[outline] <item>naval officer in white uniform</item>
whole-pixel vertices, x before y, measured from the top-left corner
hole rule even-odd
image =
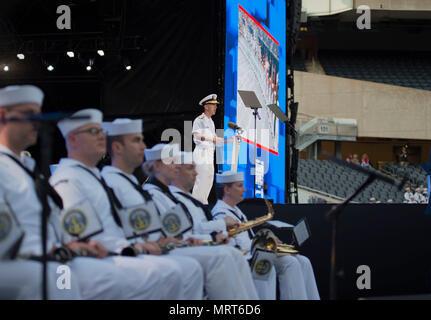
[[[193,152],[193,157],[196,164],[196,170],[198,174],[196,180],[192,193],[194,197],[203,203],[208,205],[208,197],[213,185],[214,177],[214,154],[216,144],[223,143],[224,139],[217,137],[213,120],[210,118],[216,114],[216,112],[218,103],[216,94],[211,94],[199,101],[199,105],[203,107],[204,111],[201,115],[194,119],[192,132],[194,141],[196,146]]]

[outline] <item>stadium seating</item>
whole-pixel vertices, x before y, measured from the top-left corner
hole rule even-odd
[[[397,177],[398,179],[402,179],[406,173],[409,178],[408,183],[414,188],[420,186],[427,186],[427,179],[426,172],[418,165],[410,165],[407,167],[402,166],[398,164],[388,163],[386,165],[386,171]]]
[[[348,168],[339,166],[329,161],[314,160],[310,159],[306,160],[300,158],[297,171],[298,177],[298,185],[303,186],[332,195],[344,198],[351,194],[368,178],[363,174]],[[378,201],[385,203],[390,199],[395,203],[403,203],[403,191],[398,191],[396,187],[377,180],[370,185],[352,201],[363,203],[369,203],[372,196]],[[376,170],[372,168],[368,170]]]
[[[388,84],[427,90],[431,90],[431,53],[405,52],[351,52],[329,51],[323,51],[319,53],[319,60],[327,75]]]

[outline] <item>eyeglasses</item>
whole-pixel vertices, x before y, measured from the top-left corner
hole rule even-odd
[[[100,134],[100,133],[104,133],[105,135],[105,131],[104,130],[100,128],[93,127],[85,130],[82,130],[74,132],[74,134],[87,133],[88,133],[93,136],[96,136]]]

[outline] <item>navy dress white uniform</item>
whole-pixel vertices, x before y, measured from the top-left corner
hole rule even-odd
[[[171,251],[170,254],[175,255],[186,255],[194,258],[198,260],[204,270],[205,284],[205,288],[209,299],[213,300],[217,300],[258,299],[255,289],[246,282],[238,274],[237,267],[237,263],[233,257],[231,251],[221,246],[193,246],[195,247],[177,248]],[[165,212],[177,205],[178,201],[167,186],[152,176],[149,181],[144,185],[143,189],[149,192],[156,206],[161,213]],[[159,144],[150,149],[145,150],[146,165],[152,166],[151,162],[165,159],[163,155],[174,154],[174,158],[179,157],[179,153],[165,152],[171,148],[175,150],[175,146],[163,144]],[[182,235],[185,240],[189,237],[198,238],[208,238],[208,235],[192,235],[191,231]],[[157,238],[161,235],[152,234],[153,237]],[[136,204],[137,198],[133,204]]]
[[[101,173],[107,184],[113,191],[123,207],[129,207],[131,202],[136,205],[143,205],[146,201],[136,189],[139,184],[137,179],[133,174],[128,174],[113,166],[105,166]],[[176,261],[181,269],[181,276],[183,279],[185,300],[199,300],[203,298],[203,271],[200,265],[195,259],[184,256],[174,256],[164,255],[164,259]],[[117,119],[111,123],[107,122],[103,124],[108,136],[118,136],[142,132],[142,120]],[[144,242],[143,238],[135,238],[133,242]]]
[[[308,300],[306,299],[316,300],[320,299],[311,263],[307,257],[299,255],[289,255],[276,258],[274,265],[276,270],[280,286],[280,297],[283,301],[292,299],[299,300]],[[227,215],[241,222],[248,221],[246,215],[237,206],[232,207],[222,200],[218,200],[212,211],[214,219],[224,219]],[[231,244],[239,246],[242,250],[250,251],[252,240],[248,232],[244,231],[236,236]],[[217,183],[229,183],[239,181],[243,181],[243,172],[236,173],[226,172],[217,176]]]
[[[208,197],[212,187],[214,179],[214,162],[215,142],[213,141],[216,137],[215,125],[212,119],[203,112],[201,115],[194,119],[192,133],[194,142],[196,146],[193,152],[193,157],[196,164],[196,170],[198,174],[196,180],[192,193],[194,197],[203,203],[208,205]],[[198,105],[203,106],[207,104],[219,104],[216,94],[211,94],[200,101]],[[202,141],[202,136],[211,139]]]
[[[89,167],[74,159],[66,158],[61,160],[50,180],[50,182],[63,199],[64,207],[67,208],[84,199],[89,199],[94,207],[103,227],[103,232],[96,235],[90,239],[101,242],[109,251],[118,253],[130,244],[125,237],[121,228],[115,221],[111,212],[111,204],[106,191],[100,182],[101,175],[97,167]],[[160,257],[149,255],[140,255],[136,257],[112,256],[104,259],[122,270],[125,278],[130,278],[134,284],[129,294],[136,292],[141,299],[184,299],[184,288],[180,266],[174,261]],[[65,139],[71,131],[91,123],[102,124],[102,114],[99,110],[91,109],[85,109],[75,113],[74,116],[89,115],[90,119],[76,121],[63,120],[57,123]]]
[[[25,234],[18,254],[21,257],[42,255],[41,234],[41,218],[42,206],[37,196],[34,181],[20,165],[33,172],[35,165],[34,160],[24,155],[17,155],[4,145],[0,145],[0,198],[9,204]],[[71,270],[71,285],[70,290],[58,290],[56,282],[59,276],[57,272],[58,263],[48,262],[48,299],[122,299],[124,292],[128,290],[120,272],[109,264],[97,259],[87,258],[75,258],[67,264]],[[42,265],[37,262],[20,259],[0,262],[0,297],[10,299],[41,299],[42,273]],[[13,86],[0,90],[0,107],[11,106],[24,103],[35,103],[41,106],[43,98],[43,93],[39,88],[32,86]],[[53,230],[49,224],[48,229],[47,248],[49,251],[58,239],[55,239]],[[54,219],[56,207],[52,201],[50,201],[51,208],[50,219]]]
[[[175,186],[170,185],[169,188],[173,195],[182,203],[186,206],[193,221],[192,237],[203,235],[206,235],[207,241],[212,239],[211,233],[217,233],[222,232],[227,236],[227,228],[224,220],[213,220],[210,210],[206,212],[203,204],[196,199],[188,192],[182,190]],[[242,283],[248,287],[247,291],[252,292],[255,290],[252,279],[250,267],[247,261],[241,251],[230,246],[223,246],[224,250],[228,251],[232,256],[236,263],[236,268],[230,272],[235,272],[237,268],[239,270],[238,277],[242,279]],[[181,164],[192,163],[192,152],[181,152]]]

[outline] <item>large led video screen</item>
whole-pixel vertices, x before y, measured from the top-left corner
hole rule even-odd
[[[263,184],[267,185],[267,196],[278,203],[285,203],[285,134],[284,125],[270,109],[267,105],[275,105],[286,113],[286,4],[284,0],[250,0],[246,1],[234,0],[226,3],[226,44],[224,126],[228,136],[232,133],[227,124],[232,121],[244,130],[241,135],[242,141],[240,147],[238,171],[243,171],[245,175],[246,198],[256,197],[260,198],[264,197]],[[253,92],[259,104],[258,115],[254,115],[254,109],[248,107],[238,91],[246,91]],[[224,151],[227,162],[223,166],[223,171],[231,170],[231,161],[232,146],[226,146]]]

